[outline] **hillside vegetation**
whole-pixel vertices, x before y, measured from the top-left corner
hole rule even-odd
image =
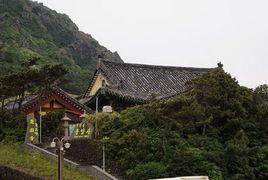
[[[58,13],[44,6],[40,3],[34,2],[27,0],[0,0],[0,75],[3,75],[11,73],[18,68],[17,66],[23,62],[33,57],[40,57],[43,64],[49,64],[62,63],[67,66],[70,73],[66,76],[70,83],[61,86],[70,93],[80,94],[84,91],[100,54],[104,59],[120,62],[122,61],[118,54],[111,52],[97,42],[91,35],[81,32],[78,28],[70,19],[67,15]]]
[[[25,152],[19,144],[5,144],[1,143],[0,146],[0,165],[10,167],[37,177],[39,177],[47,179],[57,179],[57,162],[55,161],[46,159],[41,155],[37,153],[29,153]],[[92,177],[90,177],[82,173],[75,169],[65,166],[63,168],[63,173],[64,179],[69,180],[86,180],[95,179]]]
[[[107,157],[114,165],[106,168],[113,170],[116,165],[127,178],[140,180],[145,179],[164,177],[189,176],[198,175],[207,175],[213,180],[219,180],[223,179],[234,180],[263,180],[268,179],[268,86],[263,85],[253,90],[240,86],[237,81],[221,69],[218,69],[211,72],[204,74],[190,82],[191,90],[183,95],[173,98],[169,100],[156,102],[127,109],[120,113],[100,113],[96,117],[92,115],[88,117],[89,121],[94,123],[97,118],[99,130],[99,138],[101,142],[106,143]],[[103,138],[107,139],[103,142]]]

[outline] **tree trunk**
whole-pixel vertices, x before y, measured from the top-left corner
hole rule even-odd
[[[24,102],[25,94],[25,88],[24,86],[21,94],[21,98],[19,100],[19,104],[18,109],[20,113],[21,110],[23,100]]]
[[[1,110],[3,111],[4,110],[5,100],[6,99],[2,99],[1,104]]]
[[[12,111],[14,111],[16,103],[17,103],[18,96],[16,95],[15,99],[13,104]]]
[[[206,124],[203,125],[203,130],[202,135],[205,135],[206,131]]]

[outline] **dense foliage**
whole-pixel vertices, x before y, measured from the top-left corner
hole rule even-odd
[[[4,108],[6,101],[10,101],[14,97],[14,103],[13,107],[8,108],[11,109],[16,109],[20,110],[22,103],[25,99],[27,94],[41,94],[52,88],[53,88],[61,84],[65,74],[67,74],[67,70],[63,64],[58,64],[52,65],[46,64],[42,66],[38,67],[37,66],[40,59],[35,57],[28,60],[21,64],[16,72],[11,73],[7,75],[0,76],[0,98],[2,109]],[[18,104],[18,107],[14,106]]]
[[[100,148],[98,142],[87,138],[75,138],[77,139],[73,139],[70,141],[71,145],[69,149],[65,151],[65,157],[81,165],[86,165],[84,166],[91,165],[96,165],[100,167],[101,167],[102,163],[102,155],[101,146]]]
[[[25,140],[25,136],[27,127],[27,122],[23,116],[19,115],[15,115],[12,111],[6,110],[0,110],[0,143],[1,141],[12,142],[22,142]]]
[[[32,57],[40,57],[42,64],[48,64],[63,63],[68,67],[69,73],[67,76],[71,83],[61,85],[66,91],[73,93],[80,94],[84,91],[98,59],[98,55],[103,55],[105,58],[116,61],[122,61],[118,54],[111,52],[101,45],[89,35],[79,31],[77,26],[73,23],[67,15],[58,13],[44,6],[40,3],[34,2],[30,0],[0,0],[0,75],[5,75],[11,73],[18,68],[18,65]]]
[[[125,176],[131,179],[142,179],[194,175],[208,175],[211,179],[252,180],[254,179],[263,180],[268,178],[268,146],[267,142],[268,138],[268,96],[267,86],[260,86],[254,91],[250,89],[240,86],[236,80],[219,68],[211,72],[204,74],[188,84],[193,89],[181,96],[175,97],[166,101],[154,102],[150,104],[135,107],[127,109],[119,114],[115,113],[110,115],[101,113],[95,117],[93,116],[88,119],[94,123],[98,122],[99,139],[109,137],[106,145],[108,159],[115,162],[123,171]]]
[[[59,110],[47,113],[45,116],[42,116],[42,134],[43,142],[52,142],[53,138],[56,137],[63,137],[64,133],[62,128],[60,128],[60,122],[64,115],[65,111],[62,109],[63,110]]]

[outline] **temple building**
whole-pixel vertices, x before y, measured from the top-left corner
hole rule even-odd
[[[207,68],[180,67],[164,66],[160,66],[139,64],[123,63],[117,63],[104,60],[99,61],[93,77],[90,81],[83,98],[79,101],[82,103],[94,110],[94,109],[101,110],[103,106],[112,106],[115,111],[119,111],[131,106],[147,103],[153,100],[160,99],[166,99],[180,94],[188,90],[186,82],[201,74],[212,69]]]

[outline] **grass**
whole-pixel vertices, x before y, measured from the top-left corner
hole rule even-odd
[[[21,146],[20,144],[8,144],[0,143],[0,165],[2,165],[16,169],[35,176],[42,177],[46,179],[57,179],[57,163],[56,161],[44,158],[43,156],[37,153],[29,153],[24,150]],[[90,180],[97,179],[92,177],[91,177],[75,169],[68,166],[64,166],[63,169],[63,178],[66,180]]]

